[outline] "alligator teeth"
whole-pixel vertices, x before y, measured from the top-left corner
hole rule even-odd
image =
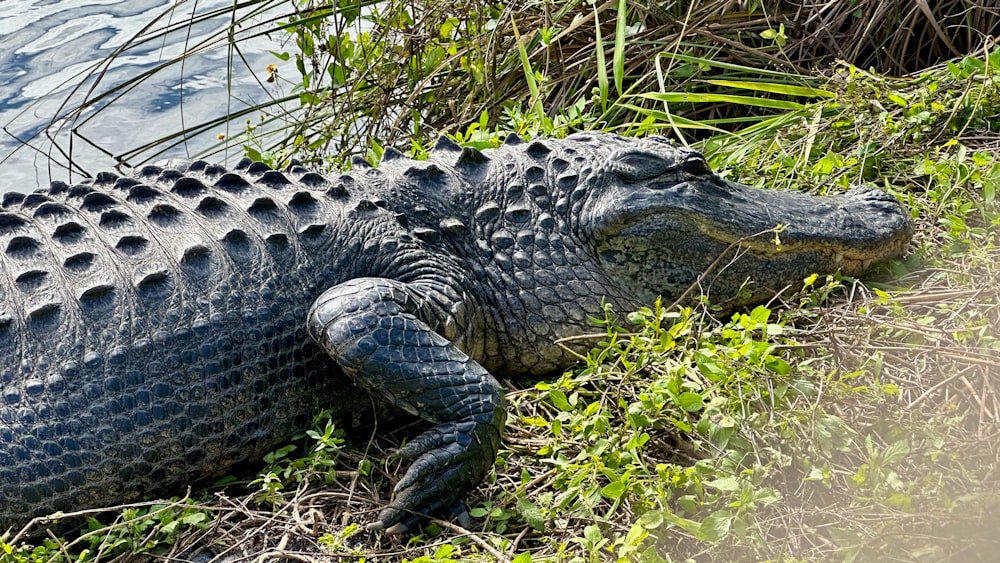
[[[843,260],[843,253],[841,252],[837,252],[834,259],[834,263],[835,265],[839,265]]]
[[[862,270],[867,270],[872,262],[874,261],[870,259],[862,261]]]

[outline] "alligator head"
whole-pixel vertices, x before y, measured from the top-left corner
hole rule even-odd
[[[799,288],[807,275],[837,272],[852,276],[860,275],[872,262],[901,257],[914,231],[909,213],[890,195],[872,188],[856,188],[837,196],[818,196],[797,192],[757,189],[729,181],[712,172],[701,153],[674,146],[663,138],[651,138],[624,146],[610,156],[596,173],[581,218],[586,238],[593,242],[600,261],[610,278],[625,285],[647,303],[659,296],[669,302],[679,297],[696,282],[714,303],[726,306],[741,305],[763,300],[787,288]]]

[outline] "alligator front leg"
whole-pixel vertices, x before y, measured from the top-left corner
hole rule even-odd
[[[449,295],[432,284],[406,283],[382,278],[360,278],[334,286],[319,297],[309,311],[308,332],[357,384],[399,407],[437,425],[408,443],[398,453],[414,462],[394,489],[394,498],[375,523],[368,525],[372,529],[387,528],[391,534],[407,530],[420,519],[416,514],[438,515],[458,506],[463,495],[483,480],[496,458],[506,414],[501,387],[493,376],[450,341],[432,329],[454,321],[442,299]]]

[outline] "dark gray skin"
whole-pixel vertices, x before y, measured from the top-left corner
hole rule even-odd
[[[434,425],[399,451],[413,462],[372,528],[400,532],[416,522],[413,513],[448,514],[485,476],[495,460],[505,419],[503,392],[494,376],[550,373],[566,368],[575,358],[555,341],[592,330],[587,317],[602,316],[602,302],[624,313],[661,296],[668,302],[679,296],[732,242],[747,238],[738,260],[726,259],[700,283],[716,302],[731,302],[749,277],[752,301],[794,284],[816,271],[858,275],[870,262],[901,256],[912,233],[911,218],[894,199],[872,189],[827,197],[751,189],[719,178],[699,154],[656,138],[640,140],[595,133],[527,144],[513,137],[501,148],[480,153],[441,139],[427,162],[412,161],[389,149],[379,170],[359,164],[351,174],[328,178],[296,166],[282,173],[245,161],[232,172],[201,162],[144,168],[128,178],[103,173],[88,185],[53,184],[47,191],[5,197],[0,223],[0,530],[53,511],[103,506],[181,490],[184,484],[227,472],[235,463],[258,458],[304,428],[317,406],[347,418],[372,403],[352,393],[353,384]],[[770,234],[752,237],[781,224],[781,247]]]

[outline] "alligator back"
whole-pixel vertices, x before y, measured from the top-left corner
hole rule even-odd
[[[282,174],[245,160],[234,172],[200,162],[175,168],[145,167],[131,178],[102,173],[92,183],[74,186],[56,183],[49,189],[26,195],[6,194],[0,214],[0,514],[38,514],[138,498],[165,485],[220,473],[237,461],[255,458],[305,425],[315,405],[345,408],[344,380],[327,376],[334,367],[304,333],[303,320],[315,293],[325,287],[332,263],[316,266],[317,247],[328,243],[328,223],[318,217],[327,211],[318,195],[326,180],[299,167]]]

